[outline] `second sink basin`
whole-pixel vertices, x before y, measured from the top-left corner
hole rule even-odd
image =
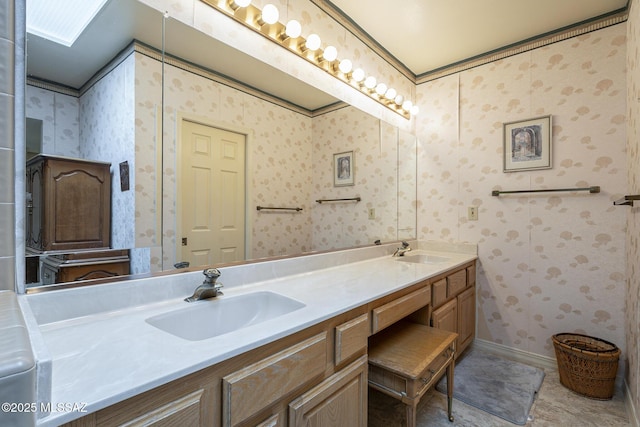
[[[269,320],[302,308],[305,304],[277,293],[266,291],[261,291],[243,295],[228,297],[223,296],[212,299],[189,303],[188,307],[154,316],[146,319],[147,323],[157,328],[186,340],[197,341],[221,335]]]
[[[397,258],[398,260],[408,262],[426,264],[436,264],[446,262],[451,259],[446,257],[441,256],[424,254],[414,254],[408,255],[409,254]]]

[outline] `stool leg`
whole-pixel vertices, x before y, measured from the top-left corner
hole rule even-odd
[[[448,414],[448,418],[450,422],[454,422],[454,418],[452,414],[453,387],[454,385],[454,360],[452,359],[447,369],[446,376],[447,374],[447,392]]]

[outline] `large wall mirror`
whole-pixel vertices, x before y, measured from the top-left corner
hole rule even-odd
[[[82,159],[110,165],[110,249],[122,252],[105,254],[93,248],[47,251],[27,249],[27,288],[58,283],[61,268],[110,259],[114,264],[125,252],[129,274],[136,275],[196,266],[351,247],[416,237],[416,137],[244,54],[136,0],[109,0],[68,47],[37,33],[28,32],[26,106],[28,121],[36,133],[30,132],[27,165],[39,157]],[[351,162],[350,179],[337,178],[336,159],[345,157]],[[54,279],[42,277],[54,269]]]

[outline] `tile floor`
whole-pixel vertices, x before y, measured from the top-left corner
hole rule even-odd
[[[606,401],[594,400],[577,395],[560,384],[557,370],[545,369],[546,376],[530,413],[530,420],[525,427],[625,427],[630,426],[622,393],[617,390],[611,400]],[[450,423],[447,418],[445,395],[432,388],[421,400],[418,407],[417,427],[513,427],[517,425],[479,410],[454,399],[453,408],[454,422]],[[375,390],[369,389],[368,427],[398,427],[405,426],[405,409],[403,404]]]

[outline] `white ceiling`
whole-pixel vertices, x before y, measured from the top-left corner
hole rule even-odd
[[[628,0],[407,0],[399,2],[384,0],[368,0],[364,8],[362,0],[331,0],[331,2],[416,75],[421,74],[547,33],[607,14],[626,7]]]
[[[406,0],[399,2],[384,0],[368,0],[364,8],[362,0],[311,0],[320,3],[326,3],[340,10],[368,36],[380,45],[415,77],[434,70],[541,35],[612,13],[626,7],[628,0]],[[161,48],[162,18],[160,13],[134,0],[110,0],[70,48],[31,34],[27,38],[27,74],[74,88],[80,88],[94,74],[134,39],[157,48]],[[266,65],[209,38],[173,20],[167,22],[166,48],[169,53],[225,75],[311,111],[337,101],[331,97],[292,78],[276,69]],[[27,14],[31,10],[27,0]],[[61,8],[66,4],[60,0]]]

